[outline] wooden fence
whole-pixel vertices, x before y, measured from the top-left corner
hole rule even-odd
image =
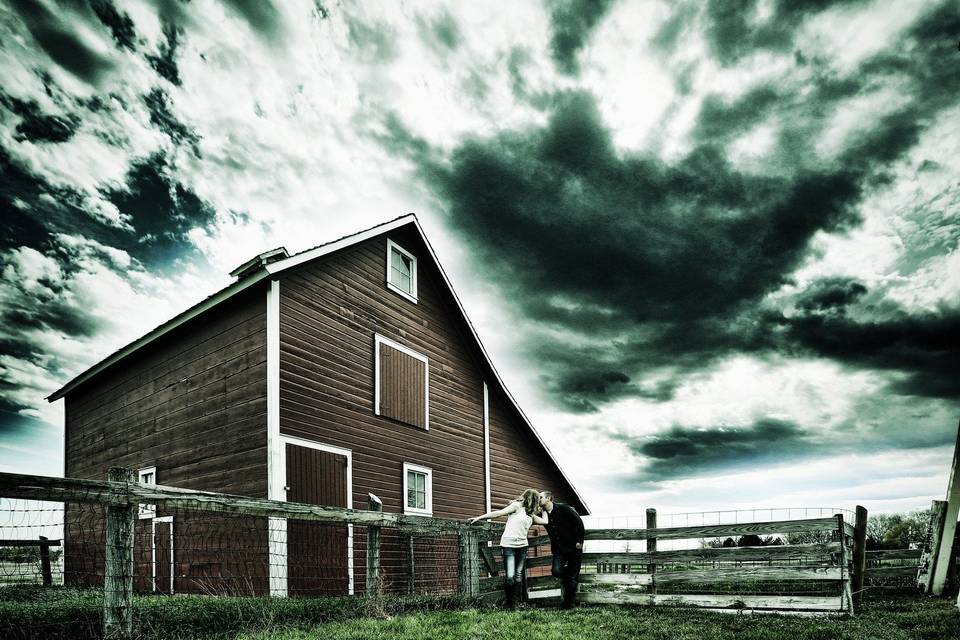
[[[622,603],[646,605],[681,605],[730,610],[837,613],[852,614],[862,588],[865,558],[866,509],[858,508],[855,526],[843,520],[843,516],[800,520],[639,529],[595,529],[586,531],[585,538],[589,541],[647,541],[647,550],[642,552],[584,552],[578,601],[588,603]],[[718,548],[706,546],[691,549],[657,550],[655,542],[669,540],[694,540],[751,535],[777,536],[788,534],[813,534],[829,541],[806,544],[778,544],[763,546]],[[551,576],[528,578],[528,597],[532,599],[556,597],[560,581]],[[496,599],[502,590],[503,576],[495,575],[480,580],[481,592]],[[552,556],[535,554],[527,562],[532,569],[552,565]],[[809,595],[810,587],[831,589],[831,594]],[[531,539],[532,547],[549,544],[545,538]]]
[[[364,527],[366,531],[365,593],[369,596],[378,595],[381,585],[381,530],[388,528],[400,533],[410,542],[412,572],[413,536],[453,535],[458,539],[457,580],[455,588],[466,596],[479,596],[480,564],[480,548],[502,531],[503,525],[489,522],[470,525],[458,520],[382,512],[380,500],[371,494],[367,510],[360,510],[277,501],[163,486],[140,484],[128,469],[113,468],[105,481],[0,473],[0,497],[105,507],[103,551],[104,636],[110,638],[131,638],[133,633],[134,581],[134,529],[139,505],[151,505],[154,509],[173,508],[261,517],[267,520],[300,521]],[[48,541],[44,548],[56,541]]]

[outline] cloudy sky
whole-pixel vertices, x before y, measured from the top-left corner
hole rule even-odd
[[[0,270],[0,470],[58,474],[62,468],[62,402],[49,405],[42,398],[112,351],[230,282],[227,272],[260,251],[282,245],[295,252],[411,211],[416,211],[505,379],[596,512],[686,511],[720,507],[866,505],[875,512],[920,508],[943,494],[960,411],[960,52],[960,14],[954,1],[737,1],[313,2],[8,0],[0,5]]]

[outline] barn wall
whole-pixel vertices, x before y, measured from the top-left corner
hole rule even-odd
[[[465,518],[485,511],[483,432],[483,382],[486,377],[490,388],[493,503],[497,508],[528,486],[552,489],[560,499],[571,499],[561,476],[494,383],[439,273],[431,266],[428,254],[415,232],[398,230],[325,257],[283,275],[280,288],[280,432],[353,450],[353,508],[366,508],[368,491],[381,498],[385,512],[402,512],[403,462],[425,465],[433,470],[433,512],[436,517]],[[429,431],[374,414],[374,335],[379,334],[429,357],[430,403]],[[385,287],[387,236],[418,257],[418,304],[409,301]],[[384,561],[388,573],[400,580],[402,556],[385,538]],[[362,588],[361,566],[357,566],[358,588]],[[363,547],[362,533],[358,531],[357,552]]]
[[[155,465],[159,484],[266,498],[266,293],[260,287],[188,323],[69,393],[66,398],[66,476],[104,480],[111,465],[137,469]],[[210,576],[240,573],[240,565],[266,552],[264,524],[258,520],[197,513],[176,512],[177,575],[206,574]],[[85,514],[68,530],[67,570],[87,552],[71,553],[70,544],[80,544],[80,536],[99,537],[102,533],[91,515]],[[149,562],[150,520],[137,520],[137,565]],[[89,561],[76,571],[89,575],[95,565],[102,572],[102,560]],[[98,539],[90,548],[103,548]],[[149,570],[138,565],[138,575]],[[160,508],[157,516],[171,515]],[[67,517],[78,519],[76,510]],[[177,588],[188,589],[186,582]]]

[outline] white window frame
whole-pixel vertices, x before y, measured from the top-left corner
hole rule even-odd
[[[418,302],[417,257],[388,238],[387,240],[386,261],[386,284],[387,288],[415,304]],[[391,282],[392,256],[394,250],[411,260],[411,282],[412,292],[407,292],[398,287]]]
[[[140,504],[138,507],[138,519],[150,519],[156,517],[156,505],[146,504]],[[151,473],[153,477],[152,487],[157,484],[157,471],[155,466],[140,468],[137,472],[137,479],[138,483],[143,483],[144,476]]]
[[[424,466],[411,463],[403,462],[403,499],[404,513],[408,514],[429,516],[433,516],[432,491],[432,469]],[[425,509],[421,509],[409,506],[408,501],[408,472],[422,473],[425,477]]]
[[[424,395],[425,411],[424,430],[429,431],[430,418],[429,407],[430,386],[429,381],[429,359],[424,355],[379,334],[374,334],[374,367],[375,371],[374,390],[374,415],[381,415],[380,406],[381,379],[380,374],[380,359],[381,345],[384,344],[416,359],[424,362],[424,381],[425,391]]]

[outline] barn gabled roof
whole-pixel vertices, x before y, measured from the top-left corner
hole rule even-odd
[[[58,400],[109,367],[207,311],[261,282],[268,280],[285,271],[304,263],[364,241],[395,229],[409,225],[415,229],[426,247],[434,265],[438,270],[485,362],[495,377],[496,381],[527,427],[537,440],[587,513],[589,507],[508,389],[486,350],[424,232],[415,214],[411,213],[370,228],[286,257],[275,259],[283,254],[273,255],[277,250],[270,252],[273,261],[262,260],[256,269],[249,268],[261,255],[238,268],[244,272],[245,277],[217,292],[131,343],[115,352],[74,378],[61,388],[46,398],[50,402]]]

